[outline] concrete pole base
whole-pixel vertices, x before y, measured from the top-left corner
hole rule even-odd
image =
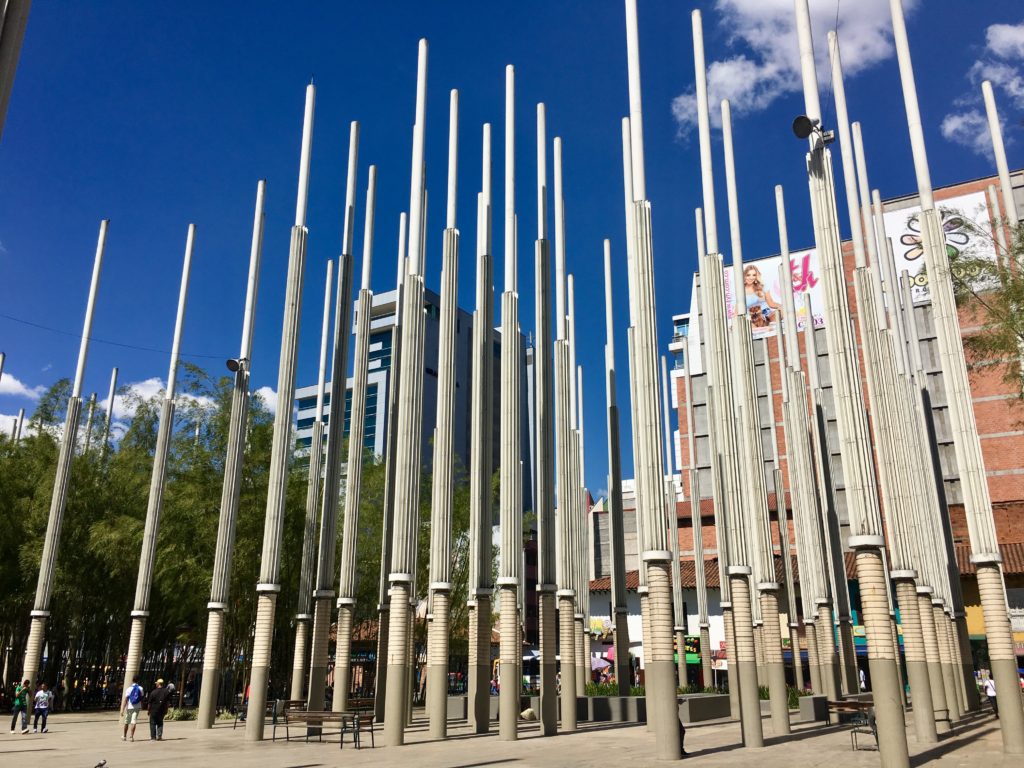
[[[739,688],[738,675],[735,662],[735,635],[733,629],[733,614],[732,607],[723,608],[723,621],[726,640],[726,650],[728,669],[728,680],[727,684],[730,701],[730,718],[734,720],[740,720]]]
[[[123,690],[127,691],[133,680],[139,673],[140,669],[146,617],[141,615],[132,616],[128,650],[126,655],[125,676]]]
[[[574,600],[568,596],[561,596],[559,600],[559,614],[558,618],[560,633],[561,662],[560,666],[561,708],[561,732],[573,732],[577,729],[576,704],[576,683],[574,613]]]
[[[630,691],[631,683],[630,653],[629,648],[627,614],[623,612],[615,614],[613,628],[613,644],[615,656],[613,667],[619,696],[628,696]]]
[[[972,712],[980,711],[980,698],[974,676],[974,665],[965,616],[961,615],[956,617],[954,621],[956,632],[956,638],[959,646],[962,669],[963,684],[966,697],[966,710]]]
[[[307,708],[314,711],[324,709],[326,705],[325,691],[328,662],[329,631],[332,611],[330,598],[316,598],[314,602],[314,616],[312,628],[310,672],[307,689]],[[311,729],[309,733],[318,733],[319,729]]]
[[[859,672],[856,660],[856,654],[852,621],[848,618],[841,618],[838,625],[838,633],[842,689],[844,693],[851,694],[859,692]]]
[[[223,635],[223,612],[219,609],[211,609],[209,613],[203,661],[203,672],[197,720],[197,728],[201,730],[212,728],[216,714],[216,707],[220,681],[221,647]]]
[[[739,687],[740,708],[744,747],[758,748],[764,745],[756,667],[749,582],[745,575],[730,575],[730,590],[733,614],[733,630],[736,636],[735,650],[736,668]]]
[[[996,686],[1000,716],[999,720],[1004,750],[1008,754],[1024,754],[1024,710],[1022,710],[1019,680],[1006,603],[1005,589],[1002,573],[997,563],[979,563],[977,569],[977,579],[988,641],[992,676]]]
[[[387,684],[387,651],[389,643],[390,613],[390,604],[379,606],[378,613],[377,658],[376,663],[374,713],[375,722],[382,723],[384,719]]]
[[[490,662],[491,636],[491,599],[489,595],[478,595],[475,614],[477,649],[475,667],[475,690],[471,689],[468,705],[473,711],[474,732],[478,734],[488,733],[490,729],[490,688],[491,666]]]
[[[409,584],[405,582],[394,582],[391,586],[391,608],[387,662],[388,676],[388,684],[385,705],[385,714],[382,732],[384,744],[388,746],[400,746],[404,744],[404,736],[407,704],[405,700],[406,682],[408,671],[408,642]]]
[[[700,630],[700,651],[703,682],[704,687],[712,687],[714,684],[714,678],[712,664],[710,642],[710,632],[708,626],[702,626]]]
[[[917,599],[925,648],[925,656],[927,660],[928,672],[936,730],[939,735],[951,732],[951,726],[945,696],[945,687],[943,683],[936,630],[930,599],[927,594],[918,593]]]
[[[26,679],[33,681],[39,679],[39,668],[42,650],[45,640],[46,616],[32,616],[29,634],[26,646],[25,659],[23,667],[21,681]]]
[[[348,700],[351,683],[351,645],[354,604],[346,603],[339,606],[338,611],[336,638],[336,648],[334,674],[334,689],[332,703],[332,712],[348,712]],[[331,609],[329,600],[325,600],[328,615]]]
[[[514,741],[518,739],[518,723],[520,711],[520,686],[519,663],[522,653],[518,635],[518,593],[516,585],[501,587],[499,597],[500,612],[499,723],[499,741]]]
[[[915,585],[912,579],[901,579],[896,581],[896,593],[903,629],[904,645],[908,680],[911,689],[912,713],[914,721],[916,741],[920,744],[932,744],[938,742],[927,664]]]
[[[676,664],[677,668],[677,686],[681,688],[687,686],[687,669],[685,647],[685,635],[684,630],[680,629],[675,631]]]
[[[306,659],[309,652],[309,637],[310,629],[308,620],[296,619],[295,637],[291,683],[289,691],[289,698],[296,700],[305,700],[305,687]]]
[[[676,690],[671,684],[675,674],[672,643],[673,605],[670,564],[665,562],[649,561],[647,565],[648,601],[650,612],[650,624],[651,644],[648,664],[648,677],[659,681],[653,691],[647,690],[648,715],[653,717],[655,728],[656,750],[658,758],[664,760],[678,760],[681,756],[680,731]]]
[[[556,645],[557,619],[556,613],[555,596],[550,592],[541,592],[538,596],[538,600],[540,640],[539,645],[541,663],[540,668],[540,711],[539,715],[541,735],[550,736],[557,734],[558,708]]]
[[[819,661],[824,692],[830,700],[836,700],[840,698],[839,669],[835,639],[835,628],[831,608],[827,605],[820,605],[818,609],[818,619],[817,636],[819,644]]]
[[[255,630],[253,645],[253,658],[250,676],[250,693],[245,735],[246,741],[261,741],[264,737],[265,714],[268,695],[269,674],[271,661],[270,657],[277,592],[262,592],[258,594]]]
[[[429,714],[429,731],[432,738],[443,739],[447,737],[447,711],[450,597],[448,592],[440,590],[434,592],[432,602],[432,619],[428,629],[427,710]]]
[[[773,730],[776,735],[788,735],[791,731],[789,716],[788,691],[786,686],[785,671],[782,655],[778,597],[777,591],[765,590],[760,593],[761,612],[764,622],[762,629],[762,639],[764,644],[765,666],[765,675],[769,691]]]
[[[817,629],[813,623],[804,623],[808,654],[808,662],[811,690],[815,694],[822,695],[824,692],[818,655]]]
[[[881,764],[887,768],[910,768],[905,720],[901,697],[896,655],[892,642],[889,609],[889,585],[880,550],[872,546],[856,550],[856,565],[861,594],[862,615],[868,646],[869,669],[871,674],[873,700],[876,716],[878,745]]]
[[[586,695],[585,685],[589,678],[588,661],[585,655],[584,625],[582,617],[574,618],[574,635],[576,651],[575,656],[576,671],[575,678],[575,688],[576,696],[581,697]]]

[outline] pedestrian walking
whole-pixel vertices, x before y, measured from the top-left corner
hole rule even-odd
[[[982,689],[988,699],[996,718],[999,718],[997,699],[996,689],[994,680],[990,677],[983,681],[982,685]]]
[[[122,741],[129,740],[133,742],[138,718],[142,708],[143,690],[138,682],[138,677],[134,676],[130,687],[126,690],[122,699],[121,712],[124,718],[124,725]]]
[[[867,691],[866,674],[862,667],[859,671],[859,685],[861,693]]]
[[[21,717],[21,733],[24,734],[28,733],[28,718],[27,714],[30,692],[30,679],[25,679],[22,684],[15,687],[15,690],[12,710],[13,714],[11,724],[11,734],[15,733],[19,712]]]
[[[33,733],[39,732],[40,718],[42,721],[42,733],[48,732],[47,723],[48,713],[52,702],[53,694],[49,689],[45,682],[40,682],[39,687],[34,698],[34,708]]]
[[[164,679],[158,679],[154,690],[150,692],[148,699],[150,740],[162,740],[164,718],[169,706],[172,691],[172,687],[165,687]]]

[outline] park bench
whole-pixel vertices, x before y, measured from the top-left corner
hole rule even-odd
[[[850,731],[851,739],[851,748],[855,751],[859,749],[857,735],[870,735],[874,737],[877,745],[877,733],[875,716],[872,701],[843,700],[841,701],[828,701],[828,707],[831,721],[831,713],[844,714],[852,714],[852,718],[847,722],[851,727]]]
[[[370,734],[371,746],[375,747],[374,738],[373,717],[372,713],[351,711],[344,712],[296,710],[284,711],[283,722],[286,735],[286,741],[290,741],[290,727],[302,724],[306,726],[304,739],[308,742],[311,733],[321,742],[324,734],[324,725],[333,723],[338,725],[339,749],[343,748],[345,734],[351,729],[353,736],[353,743],[357,749],[361,748],[361,735],[366,729]]]

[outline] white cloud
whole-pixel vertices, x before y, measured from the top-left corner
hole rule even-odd
[[[952,142],[964,146],[981,155],[992,156],[992,145],[986,116],[976,109],[972,109],[964,112],[947,114],[943,120],[940,127],[943,137]]]
[[[979,154],[992,159],[992,146],[985,116],[980,106],[982,99],[979,86],[985,79],[1009,98],[1001,104],[1000,122],[1005,126],[1004,118],[1008,111],[1024,109],[1024,68],[1013,60],[1024,60],[1024,22],[1018,25],[998,24],[990,25],[986,31],[986,46],[983,56],[970,67],[966,75],[973,87],[969,92],[955,99],[953,103],[958,109],[947,114],[941,124],[942,135],[948,140],[966,147]],[[1013,138],[1004,133],[1004,142],[1011,145]]]
[[[256,392],[262,399],[266,407],[270,414],[276,416],[278,403],[278,396],[275,390],[269,386],[262,386],[257,389]]]
[[[799,55],[792,0],[716,0],[717,25],[731,31],[729,45],[748,49],[716,60],[709,54],[708,75],[709,103],[712,123],[720,125],[719,103],[729,98],[734,114],[759,112],[785,93],[800,91]],[[839,32],[845,76],[850,77],[892,55],[891,20],[888,0],[859,0],[856,10],[839,15]],[[809,0],[819,82],[824,85],[828,83],[830,72],[825,34],[836,26],[836,3],[832,0]],[[692,87],[672,101],[672,111],[684,136],[696,126],[696,105],[694,92]],[[917,6],[920,0],[905,0],[904,7],[908,16]]]
[[[46,392],[46,387],[42,386],[29,387],[17,378],[9,373],[5,371],[0,379],[0,395],[9,395],[19,397],[23,397],[34,401],[39,399],[42,394]]]
[[[1001,24],[994,24],[988,27],[986,34],[986,42],[988,50],[1002,58],[1024,58],[1024,21],[1017,25]]]

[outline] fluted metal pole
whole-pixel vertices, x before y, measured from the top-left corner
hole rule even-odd
[[[119,369],[115,366],[112,370],[103,430],[103,436],[100,454],[101,460],[105,457],[109,442],[118,377]]]
[[[281,548],[288,478],[288,469],[293,452],[292,426],[299,332],[308,233],[306,219],[315,94],[313,83],[307,86],[303,128],[295,222],[292,228],[285,293],[277,390],[278,406],[275,416],[259,580],[256,586],[257,610],[250,681],[249,715],[246,722],[246,740],[257,741],[263,738],[271,658],[276,601],[281,587],[279,581]]]
[[[183,327],[195,233],[195,224],[190,224],[188,230],[168,377],[160,415],[141,550],[134,605],[131,615],[131,629],[125,665],[124,690],[129,688],[139,671],[141,660],[146,620],[149,614],[149,602],[156,557],[156,548],[165,487],[166,468],[172,434],[175,406],[174,400],[181,335]]]
[[[872,461],[871,448],[843,265],[831,157],[820,131],[811,133],[807,164],[811,202],[815,223],[815,239],[824,274],[828,345],[851,530],[848,545],[856,551],[857,571],[862,600],[862,614],[868,646],[873,698],[877,717],[879,750],[884,766],[909,766],[906,732],[897,664],[889,617],[888,577],[881,553],[885,544]],[[795,0],[798,35],[806,114],[813,121],[821,118],[807,0]],[[831,630],[831,610],[827,613]]]
[[[67,499],[71,467],[76,443],[81,406],[81,390],[88,353],[88,348],[109,220],[102,220],[100,225],[75,376],[69,401],[57,459],[56,471],[43,547],[37,584],[26,647],[21,679],[38,680],[41,655],[45,644],[45,626],[50,614],[50,606],[61,530]]]
[[[570,454],[572,450],[573,438],[571,425],[570,380],[573,375],[570,368],[566,300],[565,240],[561,137],[555,137],[553,146],[554,158],[554,205],[556,272],[556,341],[554,345],[554,381],[557,470],[556,474],[558,542],[557,578],[561,697],[561,731],[566,732],[574,731],[577,725],[576,706],[577,684],[575,624],[576,603],[575,584],[571,568],[571,552],[573,489]]]
[[[635,296],[635,317],[633,358],[637,408],[633,422],[633,431],[639,452],[635,462],[637,514],[645,518],[643,541],[639,542],[643,569],[647,570],[648,604],[651,648],[645,652],[648,680],[659,680],[647,693],[648,712],[653,721],[658,755],[661,759],[679,759],[681,751],[676,690],[665,682],[673,678],[671,558],[664,521],[664,466],[661,456],[661,425],[658,413],[657,343],[651,219],[651,203],[647,200],[644,167],[642,102],[640,77],[638,24],[635,0],[625,0],[629,95],[630,103],[633,207],[631,232],[634,240]]]
[[[402,746],[405,737],[410,651],[409,632],[412,626],[409,620],[411,588],[415,572],[420,493],[424,331],[422,306],[424,285],[422,256],[424,189],[424,151],[427,65],[427,41],[421,38],[418,51],[417,84],[410,192],[410,217],[408,251],[408,270],[404,290],[401,373],[399,378],[397,438],[395,460],[395,513],[389,578],[391,601],[387,654],[388,682],[385,704],[384,739],[388,746]]]
[[[605,307],[606,315],[606,342],[605,347],[607,418],[609,467],[608,483],[609,517],[608,527],[610,544],[611,574],[611,604],[615,678],[620,696],[628,696],[630,687],[629,671],[630,645],[627,617],[628,613],[625,579],[626,567],[625,559],[619,415],[617,401],[617,381],[614,344],[613,295],[611,265],[610,242],[606,239],[604,243]]]
[[[540,710],[539,717],[542,735],[551,736],[557,732],[558,707],[556,646],[557,632],[556,596],[555,499],[554,463],[555,459],[553,412],[554,394],[552,379],[553,354],[551,319],[551,277],[550,244],[548,239],[546,125],[546,112],[543,104],[537,104],[537,186],[538,232],[535,248],[535,296],[536,342],[534,353],[537,460],[535,465],[538,568],[538,612],[540,671]]]
[[[506,71],[505,136],[504,289],[501,299],[501,411],[499,481],[500,560],[498,580],[500,621],[499,694],[499,739],[504,741],[517,740],[521,681],[520,669],[522,653],[518,630],[519,622],[518,594],[522,544],[522,501],[519,483],[521,444],[521,404],[520,391],[521,361],[518,309],[517,262],[515,236],[515,147],[514,68],[508,64]]]
[[[430,720],[431,738],[445,738],[447,734],[447,709],[451,593],[452,473],[453,416],[455,381],[455,350],[460,232],[456,227],[456,207],[459,92],[452,89],[450,97],[447,215],[443,244],[441,280],[441,315],[439,324],[438,389],[434,439],[429,576],[429,599],[427,651],[427,708]]]
[[[245,443],[246,430],[248,421],[250,361],[262,250],[266,180],[259,180],[257,188],[242,333],[233,389],[218,529],[208,611],[208,621],[203,662],[203,673],[197,722],[199,729],[211,728],[215,718],[220,682],[224,613],[228,608],[230,581]]]
[[[712,170],[706,74],[701,13],[695,10],[692,15],[696,84],[707,254],[700,260],[700,275],[704,316],[708,329],[705,345],[708,359],[709,412],[713,423],[711,434],[715,504],[725,509],[728,553],[725,561],[731,601],[732,630],[735,634],[734,654],[730,659],[730,686],[737,683],[744,744],[749,747],[763,746],[754,643],[750,582],[752,571],[749,561],[748,528],[757,525],[756,521],[746,519],[740,472],[740,457],[733,386],[734,365],[727,330],[722,256],[719,251]]]

